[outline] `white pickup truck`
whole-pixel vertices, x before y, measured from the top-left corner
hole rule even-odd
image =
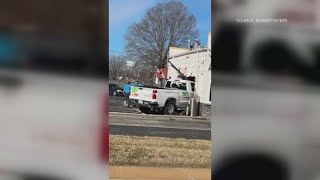
[[[300,179],[316,180],[320,178],[320,158],[319,154],[320,150],[319,141],[320,133],[319,129],[320,125],[319,118],[319,85],[313,84],[308,84],[285,77],[282,78],[278,76],[272,77],[252,76],[220,77],[215,73],[214,99],[215,106],[213,110],[214,126],[212,126],[212,137],[214,144],[214,149],[212,157],[213,171],[212,179],[218,180],[233,179],[286,180],[302,180]]]
[[[154,113],[166,114],[171,115],[177,112],[185,110],[188,106],[190,98],[193,97],[195,89],[195,84],[193,81],[183,80],[170,80],[166,82],[166,86],[161,88],[155,87],[142,87],[132,86],[130,95],[129,99],[135,104],[137,105],[142,112],[147,114]]]
[[[83,77],[72,75],[60,75],[56,73],[48,73],[25,70],[10,70],[0,69],[0,120],[1,124],[0,139],[0,179],[39,180],[49,179],[56,180],[66,180],[64,179],[77,180],[108,179],[108,173],[107,169],[108,157],[108,92],[107,84],[103,78]]]

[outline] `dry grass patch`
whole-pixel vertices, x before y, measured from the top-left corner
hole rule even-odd
[[[174,139],[170,138],[150,137],[123,136],[117,135],[110,135],[110,165],[121,166],[142,166],[165,167],[173,167],[196,168],[210,168],[211,162],[211,141],[203,140]]]

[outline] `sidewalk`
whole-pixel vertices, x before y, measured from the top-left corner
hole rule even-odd
[[[110,180],[210,180],[211,178],[211,169],[198,169],[176,168],[158,168],[132,167],[114,166],[110,166],[109,171],[110,175],[109,173]]]

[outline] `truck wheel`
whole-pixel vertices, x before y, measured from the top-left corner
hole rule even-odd
[[[173,115],[176,111],[175,103],[173,101],[169,101],[165,106],[164,113],[168,115]]]
[[[149,108],[143,107],[139,107],[140,111],[145,114],[151,114],[151,110]]]

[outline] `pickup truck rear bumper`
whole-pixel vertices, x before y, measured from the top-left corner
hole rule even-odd
[[[137,106],[139,107],[154,108],[159,108],[159,104],[156,102],[144,101],[140,102],[137,100],[132,100],[132,103]]]

